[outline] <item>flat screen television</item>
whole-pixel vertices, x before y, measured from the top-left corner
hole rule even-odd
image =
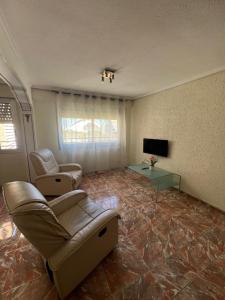
[[[150,139],[144,138],[143,141],[143,152],[145,153],[152,154],[160,156],[167,157],[168,155],[168,140],[154,139]]]

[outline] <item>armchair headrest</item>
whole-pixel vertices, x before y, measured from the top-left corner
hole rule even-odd
[[[41,149],[30,153],[30,158],[35,171],[38,176],[50,173],[56,173],[59,171],[59,167],[51,150],[47,149]]]
[[[21,212],[23,205],[24,209],[26,205],[31,203],[36,204],[41,203],[39,204],[44,204],[48,207],[48,204],[46,200],[42,194],[31,184],[26,182],[14,181],[16,182],[13,182],[7,183],[3,185],[3,193],[6,204],[7,207],[10,214],[13,214],[19,207]]]
[[[45,149],[41,149],[34,152],[31,152],[31,155],[35,155],[40,157],[39,158],[43,160],[45,162],[47,162],[51,160],[54,156],[51,150],[50,150],[46,148]]]
[[[42,254],[46,258],[48,257],[63,245],[67,239],[71,237],[69,233],[61,224],[46,200],[38,190],[30,183],[16,181],[18,182],[14,182],[3,184],[3,196],[8,209],[13,218],[15,224],[24,235]]]

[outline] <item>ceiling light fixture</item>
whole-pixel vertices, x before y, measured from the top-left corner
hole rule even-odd
[[[108,78],[111,84],[113,79],[114,81],[115,75],[115,70],[114,70],[107,68],[103,70],[101,74],[101,78],[104,83],[106,77],[107,78]]]

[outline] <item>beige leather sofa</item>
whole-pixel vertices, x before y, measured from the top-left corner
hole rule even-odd
[[[116,210],[107,210],[98,206],[89,199],[84,191],[80,190],[73,191],[66,194],[51,201],[47,202],[43,196],[32,184],[24,182],[12,182],[4,185],[3,190],[4,199],[9,212],[12,216],[14,222],[27,239],[37,248],[46,260],[47,269],[53,277],[59,295],[61,299],[65,298],[97,265],[117,244],[118,236],[118,214]]]
[[[53,153],[48,149],[41,149],[37,151],[30,153],[30,159],[34,168],[35,172],[37,176],[35,179],[35,184],[40,191],[45,195],[62,195],[77,188],[80,183],[82,175],[82,169],[80,165],[75,163],[65,164],[58,164],[55,159]]]

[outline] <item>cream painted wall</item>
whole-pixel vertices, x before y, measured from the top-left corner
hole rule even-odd
[[[0,83],[0,97],[13,97],[13,96],[8,85],[1,82]]]
[[[23,129],[22,118],[18,104],[15,101],[17,108],[17,120],[18,120],[16,128],[17,132],[19,132],[20,148],[18,151],[9,151],[11,152],[4,151],[0,152],[0,186],[6,182],[18,180],[23,180],[27,181],[29,178],[28,167],[26,157],[24,141],[24,136]],[[5,85],[0,84],[0,97],[13,97],[9,87]]]
[[[57,127],[57,123],[56,100],[56,94],[52,92],[36,90],[34,88],[32,91],[32,96],[34,112],[35,120],[36,135],[37,143],[37,148],[51,148],[54,153],[60,161],[60,153],[58,144]]]
[[[208,203],[225,211],[225,72],[221,72],[147,97],[135,101],[132,109],[131,124],[130,151],[130,163],[140,163],[147,155],[142,153],[142,148],[143,138],[155,138],[168,139],[170,142],[170,154],[169,158],[159,158],[158,166],[180,174],[182,177],[182,190]]]

